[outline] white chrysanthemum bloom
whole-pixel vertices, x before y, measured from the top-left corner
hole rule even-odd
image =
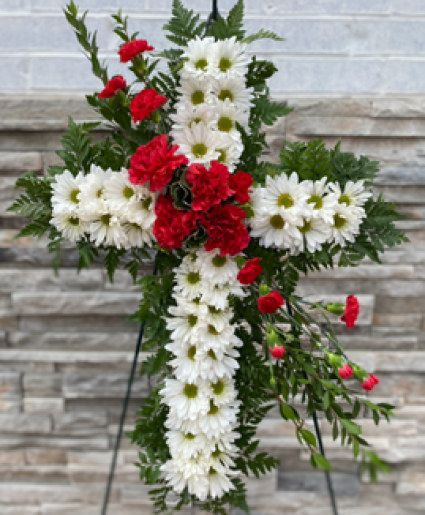
[[[209,493],[212,498],[219,498],[221,497],[230,490],[234,490],[236,488],[226,474],[220,471],[213,467],[211,467],[208,478],[209,480]]]
[[[215,438],[220,438],[221,435],[226,433],[236,422],[236,418],[238,411],[239,402],[235,401],[233,406],[224,406],[218,407],[211,400],[210,404],[210,408],[207,414],[199,417],[198,422],[201,431],[205,434],[208,439]]]
[[[182,77],[192,77],[203,78],[208,75],[216,75],[216,64],[217,60],[215,56],[217,46],[213,37],[209,37],[202,39],[197,37],[189,41],[187,48],[182,57],[186,58],[180,73]]]
[[[207,413],[209,408],[208,393],[207,387],[203,384],[184,383],[176,380],[167,378],[165,381],[165,385],[160,392],[163,398],[162,402],[166,404],[170,407],[170,412],[174,412],[182,419],[196,420],[198,416],[201,416]]]
[[[263,214],[267,214],[267,210],[265,208],[263,201],[263,196],[264,190],[261,186],[257,186],[252,188],[252,192],[250,195],[250,199],[249,204],[253,211],[256,218],[260,217]],[[251,220],[248,219],[248,223],[251,224]]]
[[[237,395],[234,385],[234,381],[227,378],[221,378],[216,381],[210,385],[211,390],[210,393],[212,399],[215,405],[219,407],[225,405],[232,403],[236,399]]]
[[[58,212],[54,212],[51,220],[51,224],[57,228],[61,232],[64,237],[73,242],[79,241],[88,231],[89,227],[87,223],[80,219],[77,212],[72,212],[60,211]]]
[[[312,253],[316,251],[320,251],[322,247],[322,244],[329,240],[331,233],[330,226],[324,222],[322,218],[310,218],[310,220],[304,220],[303,225],[298,227],[303,239],[294,241],[294,253],[298,253],[307,250]]]
[[[285,174],[273,178],[267,175],[266,182],[266,186],[262,191],[262,203],[264,211],[271,214],[281,214],[285,220],[294,225],[298,226],[302,221],[301,216],[312,209],[306,203],[308,195],[304,182],[299,183],[297,173],[293,172],[289,177]]]
[[[201,295],[206,285],[199,271],[192,266],[188,266],[183,264],[175,271],[175,279],[176,283],[174,287],[174,291],[184,296],[188,299],[191,300],[195,299]]]
[[[98,215],[98,218],[89,224],[90,239],[94,244],[96,246],[104,245],[117,247],[118,249],[127,247],[128,241],[125,231],[118,217],[105,211],[104,213]]]
[[[191,163],[210,163],[210,161],[217,160],[220,154],[215,150],[220,144],[221,139],[217,131],[215,131],[206,126],[202,123],[194,124],[190,128],[186,128],[173,134],[175,144],[179,145],[179,149],[178,152],[185,155],[189,159]]]
[[[208,252],[202,249],[197,252],[198,257],[197,261],[202,277],[214,284],[222,285],[236,280],[239,270],[239,269],[234,258],[224,256],[221,256],[220,249],[215,249],[210,252]]]
[[[220,310],[224,310],[228,308],[228,298],[230,294],[240,297],[246,296],[246,294],[240,285],[236,280],[234,283],[229,283],[222,285],[214,285],[206,283],[203,288],[201,294],[201,301],[214,307]]]
[[[200,326],[202,322],[197,315],[188,313],[183,307],[178,305],[179,306],[169,308],[169,313],[174,316],[165,318],[167,328],[171,333],[171,338],[174,340],[184,342],[190,342],[196,336],[199,331]]]
[[[179,293],[173,291],[173,297],[177,305],[179,311],[183,312],[188,315],[192,314],[196,316],[201,319],[207,316],[209,311],[207,304],[200,302],[200,298],[195,298],[191,300]],[[174,311],[175,307],[172,306],[168,308],[170,314],[174,315]]]
[[[146,246],[151,246],[156,240],[153,233],[152,228],[148,229],[144,228],[138,224],[134,223],[124,223],[122,227],[123,227],[127,240],[125,244],[123,244],[123,248],[129,249],[134,248],[142,248]]]
[[[181,343],[173,342],[174,344],[169,344],[165,347],[176,355],[176,357],[170,361],[170,365],[174,368],[174,374],[179,381],[186,383],[195,383],[201,377],[202,377],[200,373],[201,365],[197,355],[197,349],[195,345],[187,346],[182,347]]]
[[[233,103],[241,112],[249,112],[252,100],[252,88],[246,88],[245,81],[245,77],[239,76],[235,76],[233,77],[213,81],[213,90],[218,100],[223,102],[227,100]]]
[[[238,338],[234,335],[235,327],[232,325],[227,326],[221,331],[216,330],[215,326],[210,325],[201,328],[198,335],[198,340],[196,343],[197,347],[207,353],[211,349],[219,360],[221,360],[224,354],[231,345],[238,344]]]
[[[233,173],[235,169],[236,164],[239,160],[244,148],[240,139],[238,140],[233,140],[227,137],[224,133],[220,133],[222,137],[218,146],[215,150],[219,153],[218,162],[228,167],[229,172]]]
[[[202,465],[198,464],[197,458],[190,458],[188,461],[181,457],[173,458],[160,467],[162,472],[165,474],[165,479],[173,488],[178,493],[182,492],[187,486],[190,494],[195,495],[202,501],[206,500],[209,490],[209,480]]]
[[[237,76],[244,77],[247,70],[247,66],[249,62],[249,58],[245,52],[246,45],[237,41],[235,36],[225,40],[218,41],[216,44],[216,51],[215,55],[217,70],[215,78],[219,80]]]
[[[337,204],[334,217],[334,223],[330,226],[331,230],[329,241],[344,247],[347,241],[350,242],[355,242],[355,237],[360,231],[360,225],[362,221],[362,211],[364,212],[363,208],[352,206],[347,206],[344,204]]]
[[[213,98],[212,94],[213,88],[211,80],[205,79],[199,79],[195,77],[181,79],[181,86],[176,88],[176,91],[181,95],[180,104],[183,104],[188,102],[194,106],[198,106],[198,105],[211,102]]]
[[[206,352],[203,352],[202,357],[200,361],[201,365],[200,372],[202,379],[212,381],[223,378],[227,378],[231,379],[233,377],[235,370],[239,368],[239,364],[236,358],[239,357],[239,352],[235,349],[229,347],[219,360],[214,351],[211,349]]]
[[[233,430],[225,432],[227,433],[221,435],[219,439],[213,439],[210,441],[210,445],[213,445],[215,449],[220,451],[225,454],[232,456],[236,456],[239,451],[238,447],[233,442],[239,438],[240,438],[240,434]]]
[[[75,212],[78,210],[80,202],[80,196],[81,186],[85,181],[85,177],[82,172],[79,172],[77,176],[72,175],[72,173],[66,170],[61,174],[57,174],[54,181],[51,186],[53,191],[52,198],[53,211],[56,213],[63,211],[68,212]]]
[[[181,431],[168,431],[166,434],[166,439],[172,456],[178,456],[189,461],[190,458],[198,456],[208,446],[208,442],[204,435],[200,434],[198,435],[194,435],[190,433],[185,433]]]
[[[204,123],[205,127],[211,128],[215,126],[217,117],[216,112],[213,106],[206,103],[194,106],[191,102],[187,102],[183,104],[178,104],[177,110],[175,114],[170,114],[170,117],[173,122],[173,127],[171,133],[172,135],[178,131],[187,128],[191,128],[193,124]]]
[[[249,113],[238,110],[235,105],[228,100],[223,101],[225,102],[216,102],[217,122],[217,129],[221,132],[223,136],[227,137],[239,143],[241,140],[241,136],[239,131],[237,128],[236,123],[238,123],[244,127],[247,127]]]
[[[330,184],[326,183],[326,177],[324,177],[318,181],[304,181],[303,183],[305,191],[308,196],[306,204],[312,208],[311,216],[315,218],[320,217],[326,224],[333,224],[333,221],[335,213],[335,206],[338,201],[337,196],[329,190]]]
[[[104,186],[106,181],[112,176],[113,172],[110,170],[104,170],[98,166],[92,165],[89,173],[80,187],[80,192],[79,196],[80,204],[80,211],[81,215],[85,220],[90,222],[98,219],[100,215],[106,212],[110,212],[104,197]]]
[[[198,417],[194,420],[188,419],[183,419],[177,411],[171,410],[168,415],[168,417],[165,422],[165,428],[172,430],[179,430],[185,433],[189,433],[197,435],[202,433],[198,421]]]
[[[297,226],[292,224],[285,220],[281,214],[276,214],[268,215],[264,214],[257,216],[257,213],[249,222],[251,226],[251,236],[260,238],[260,243],[266,247],[275,247],[281,249],[291,248],[295,245],[301,244],[302,236]],[[302,224],[302,218],[297,219],[298,224]]]
[[[343,191],[338,183],[333,183],[329,185],[330,189],[334,192],[337,197],[338,202],[347,206],[351,206],[362,207],[366,202],[372,195],[372,193],[364,188],[364,179],[356,182],[348,181],[345,186]]]
[[[234,313],[232,309],[229,308],[225,310],[218,309],[213,306],[208,306],[208,313],[201,319],[206,325],[211,324],[219,331],[223,330],[225,327],[229,325]]]
[[[128,205],[125,214],[126,219],[130,222],[138,225],[147,231],[152,231],[154,223],[156,219],[156,215],[154,211],[155,207],[155,194],[148,192],[145,197],[140,197]]]
[[[141,198],[149,197],[149,190],[143,186],[139,185],[135,185],[130,182],[127,169],[123,169],[119,172],[113,173],[104,181],[103,196],[107,202],[110,209],[118,214],[123,215],[131,205],[135,204]]]

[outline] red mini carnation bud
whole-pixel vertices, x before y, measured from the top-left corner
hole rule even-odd
[[[149,117],[153,112],[167,102],[167,98],[163,96],[158,94],[155,89],[144,89],[133,99],[130,105],[130,109],[132,118],[135,123]]]
[[[282,346],[275,345],[272,349],[272,347],[269,347],[270,352],[273,357],[276,358],[282,358],[286,351],[284,347]]]
[[[125,79],[121,76],[116,76],[109,80],[104,89],[98,94],[98,98],[111,98],[117,94],[119,90],[124,90],[127,86]]]
[[[134,40],[123,44],[118,52],[120,56],[120,62],[125,63],[132,60],[140,54],[146,51],[153,51],[155,47],[149,46],[146,40]]]
[[[193,210],[206,212],[212,207],[221,203],[221,201],[227,199],[232,193],[227,183],[229,172],[226,166],[213,160],[208,171],[202,164],[192,164],[189,168],[186,174],[186,179],[192,186],[191,191],[194,197],[191,206]]]
[[[344,363],[343,367],[337,370],[341,378],[344,379],[349,379],[353,374],[354,373],[352,368],[347,364],[349,363]]]
[[[359,316],[360,308],[358,300],[354,295],[349,295],[346,300],[345,312],[341,318],[342,321],[346,323],[346,327],[349,329],[353,328]]]
[[[379,383],[379,380],[375,375],[371,374],[367,377],[361,385],[364,390],[370,392],[368,391],[372,391],[375,386]]]
[[[260,258],[253,258],[255,259],[248,260],[245,264],[243,268],[238,272],[237,278],[240,283],[244,285],[248,285],[253,283],[256,279],[262,272],[262,268],[259,263],[260,263]]]
[[[157,192],[166,186],[171,180],[173,175],[173,171],[180,167],[189,163],[188,159],[183,155],[174,155],[179,147],[176,145],[172,147],[168,145],[168,137],[165,135],[161,135],[154,138],[146,145],[139,147],[136,152],[132,157],[130,163],[131,167],[129,170],[129,178],[132,184],[143,184],[150,180],[149,187],[151,192]]]
[[[228,180],[229,186],[235,196],[236,203],[242,204],[246,204],[250,199],[250,192],[249,188],[253,185],[253,179],[251,175],[242,171],[237,171],[236,175],[230,175]]]
[[[279,309],[285,303],[280,293],[276,291],[272,291],[265,296],[258,298],[258,307],[259,311],[265,314],[269,314],[273,313]]]

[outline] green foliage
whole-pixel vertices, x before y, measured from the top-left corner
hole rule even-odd
[[[243,40],[245,33],[243,29],[244,5],[243,0],[239,0],[230,11],[227,19],[219,15],[217,21],[212,21],[208,28],[207,35],[210,36],[214,36],[216,40],[222,40],[234,37],[238,40]]]
[[[275,41],[284,41],[285,39],[278,36],[274,33],[270,31],[262,29],[260,29],[260,31],[243,39],[243,42],[249,44],[255,41],[263,39],[271,39]]]
[[[163,26],[163,30],[170,32],[166,36],[168,40],[178,45],[179,46],[186,47],[189,41],[197,37],[201,37],[205,30],[206,24],[204,23],[199,23],[200,15],[195,15],[193,11],[185,8],[183,4],[180,0],[173,0],[172,17],[168,23]]]

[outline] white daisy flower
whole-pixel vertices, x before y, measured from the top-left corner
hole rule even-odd
[[[211,384],[210,388],[211,388],[210,394],[215,405],[219,407],[225,405],[232,403],[236,399],[237,395],[234,385],[234,381],[227,378],[222,378]]]
[[[202,104],[194,106],[191,102],[187,102],[182,105],[178,105],[177,110],[175,114],[170,114],[170,117],[173,122],[173,127],[171,134],[177,133],[177,131],[187,128],[191,128],[193,124],[204,123],[205,127],[211,128],[215,126],[217,117],[216,112],[213,106],[208,104]]]
[[[301,244],[302,236],[297,226],[290,223],[283,218],[282,214],[277,214],[267,215],[263,214],[255,217],[249,220],[251,227],[251,236],[260,238],[260,243],[266,247],[275,247],[281,249],[285,249],[290,248],[294,245]],[[302,218],[297,217],[297,223],[302,225]]]
[[[200,372],[202,379],[212,381],[223,378],[227,378],[231,379],[233,377],[235,370],[239,369],[239,364],[236,358],[239,358],[239,353],[236,349],[228,348],[225,354],[221,355],[221,359],[217,359],[215,352],[211,349],[206,352],[203,352],[202,357],[200,361],[201,365]]]
[[[252,88],[246,88],[245,81],[245,77],[241,76],[233,76],[235,77],[224,78],[213,81],[213,90],[218,100],[223,102],[227,100],[233,103],[240,111],[249,113],[251,107],[252,97]]]
[[[350,242],[355,242],[355,237],[360,231],[360,225],[362,221],[362,213],[363,209],[355,206],[346,206],[346,203],[340,204],[338,203],[336,206],[333,225],[331,225],[331,234],[329,240],[330,241],[343,247],[345,246],[347,241]]]
[[[234,104],[232,104],[228,99],[222,102],[217,102],[216,106],[217,118],[217,129],[225,136],[239,143],[241,139],[241,135],[236,125],[237,122],[244,127],[247,127],[248,123],[248,112],[239,111]]]
[[[181,86],[176,88],[176,91],[181,95],[180,102],[182,104],[188,102],[195,106],[206,103],[210,103],[212,100],[212,91],[213,89],[211,80],[205,79],[199,79],[194,77],[182,79]]]
[[[266,182],[266,186],[262,192],[262,204],[266,212],[272,214],[279,214],[283,217],[285,221],[297,226],[302,223],[301,215],[310,209],[306,206],[306,202],[309,197],[303,182],[299,183],[297,174],[294,171],[289,177],[285,174],[273,178],[267,175]]]
[[[235,36],[225,40],[217,41],[216,51],[215,55],[217,70],[215,77],[220,80],[236,76],[242,77],[246,74],[249,58],[245,52],[246,46],[245,44],[237,42]]]
[[[310,213],[313,218],[321,217],[326,224],[333,224],[333,221],[335,213],[335,205],[338,201],[337,196],[329,190],[330,184],[326,184],[326,177],[324,177],[318,181],[304,181],[303,183],[305,191],[308,196],[307,201],[307,205],[313,208]]]
[[[208,412],[209,404],[206,386],[202,384],[185,383],[172,379],[166,378],[165,385],[160,392],[163,398],[162,402],[166,404],[170,407],[170,412],[174,412],[182,419],[196,420],[198,416],[202,416]]]
[[[172,456],[178,456],[189,461],[190,458],[198,456],[208,446],[208,442],[204,435],[200,434],[198,435],[194,435],[190,433],[186,433],[179,431],[168,431],[166,434],[166,439]]]
[[[333,183],[329,185],[330,189],[334,192],[337,197],[338,202],[347,206],[351,206],[362,207],[366,202],[372,195],[371,192],[364,189],[364,179],[356,182],[348,181],[345,186],[343,191],[338,183]]]
[[[174,340],[184,342],[184,343],[189,342],[196,336],[202,323],[197,315],[189,313],[183,307],[179,305],[175,307],[173,306],[169,308],[169,313],[174,316],[165,318],[167,328],[171,333],[171,338]]]
[[[127,237],[118,217],[105,211],[103,214],[98,215],[98,218],[90,223],[90,239],[94,244],[96,246],[104,245],[117,247],[118,249],[127,247],[128,241]]]
[[[218,162],[227,166],[230,172],[233,173],[236,165],[243,151],[243,146],[241,140],[234,140],[221,133],[220,143],[216,149],[219,155]]]
[[[85,177],[82,172],[79,172],[77,176],[72,175],[72,173],[67,170],[62,173],[55,176],[55,181],[51,186],[53,191],[52,198],[53,211],[57,213],[63,211],[68,212],[77,211],[80,203],[80,196],[81,186],[85,181]]]
[[[212,498],[219,498],[229,491],[235,489],[233,484],[227,475],[217,469],[218,468],[211,467],[209,473],[208,480],[209,478],[209,493]]]
[[[197,252],[198,261],[202,277],[214,284],[222,285],[236,280],[239,270],[235,260],[230,257],[222,257],[219,248],[209,252],[202,249]]]
[[[310,218],[310,220],[304,220],[303,225],[298,227],[303,239],[294,241],[294,247],[295,253],[303,252],[306,248],[310,252],[320,251],[322,247],[322,244],[329,240],[331,233],[330,226],[324,222],[322,218]]]
[[[176,357],[170,361],[170,365],[174,368],[174,375],[176,376],[177,380],[186,383],[196,383],[200,376],[200,361],[198,360],[197,349],[195,345],[187,346],[182,346],[181,343],[174,342],[175,344],[169,344],[165,347],[176,355]]]
[[[165,479],[173,488],[178,493],[182,492],[187,486],[188,488],[189,494],[194,495],[202,501],[206,500],[209,490],[209,480],[205,473],[203,466],[199,464],[197,458],[191,458],[187,460],[181,457],[173,458],[160,467],[162,472],[165,474]]]
[[[236,281],[233,283],[227,283],[223,285],[213,285],[206,282],[201,292],[201,301],[216,308],[220,310],[224,310],[228,308],[228,304],[229,302],[228,298],[231,294],[239,297],[243,297],[247,294],[243,290],[239,283]]]
[[[218,331],[223,330],[226,326],[230,325],[230,321],[232,318],[234,313],[232,309],[229,308],[225,310],[218,309],[213,306],[208,306],[208,313],[202,319],[203,323],[208,325],[209,324],[213,325]]]
[[[109,211],[105,200],[104,193],[105,182],[111,177],[113,172],[110,170],[104,170],[99,167],[92,165],[90,171],[85,180],[80,186],[81,191],[79,195],[81,216],[88,221],[93,221],[99,218],[105,211]]]
[[[218,133],[207,127],[202,123],[194,124],[190,128],[186,128],[173,134],[175,144],[179,145],[179,153],[183,154],[189,159],[191,163],[208,163],[213,160],[217,160],[220,154],[215,150],[220,144],[220,137]]]
[[[201,295],[205,287],[205,283],[199,271],[198,271],[192,266],[188,266],[182,263],[182,265],[176,270],[175,275],[175,279],[176,283],[174,287],[174,291],[179,293],[184,296],[188,299],[191,300],[195,299]]]
[[[64,237],[73,242],[79,241],[88,231],[89,227],[87,223],[80,219],[77,212],[72,212],[60,211],[58,212],[54,212],[51,220],[51,224],[57,228],[61,232]]]
[[[186,58],[180,75],[184,76],[202,78],[209,74],[215,75],[216,69],[215,71],[216,60],[215,55],[217,46],[213,37],[209,37],[202,39],[198,37],[189,41],[187,48],[182,57]]]
[[[225,327],[222,331],[218,331],[213,325],[209,325],[201,328],[198,335],[199,340],[196,343],[198,348],[203,350],[206,354],[211,349],[219,360],[223,359],[223,355],[232,343],[238,343],[237,340],[238,340],[234,334],[235,327],[231,325]]]
[[[191,300],[179,293],[173,292],[173,297],[177,305],[179,311],[188,315],[192,314],[196,316],[201,319],[207,316],[209,311],[207,304],[200,302],[200,298],[195,298]],[[172,306],[168,308],[170,313],[174,315],[174,311],[175,307]]]
[[[123,244],[123,248],[130,249],[134,247],[137,248],[142,248],[146,246],[151,246],[156,241],[153,233],[152,229],[145,229],[137,223],[124,223],[122,227],[123,227],[127,240],[125,244]]]
[[[181,417],[179,413],[175,410],[170,410],[168,417],[165,422],[165,427],[171,430],[179,430],[185,433],[189,433],[197,435],[203,433],[199,426],[199,418],[196,418],[193,420],[187,418],[185,419]]]
[[[152,230],[156,218],[155,211],[154,213],[156,195],[147,191],[142,194],[138,193],[138,198],[133,202],[128,204],[125,213],[127,220],[132,223],[141,226],[145,230]]]
[[[135,185],[130,182],[127,169],[123,169],[119,172],[112,173],[104,182],[103,196],[107,202],[111,210],[121,215],[127,210],[129,206],[137,202],[141,198],[149,197],[149,190],[143,186]]]
[[[236,419],[238,411],[237,406],[240,404],[236,401],[234,402],[234,406],[216,406],[211,399],[210,404],[210,408],[208,412],[205,416],[200,416],[198,420],[199,427],[208,439],[215,438],[220,438],[221,435],[226,433],[232,425],[236,423]]]

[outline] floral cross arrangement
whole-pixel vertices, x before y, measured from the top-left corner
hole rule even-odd
[[[118,52],[120,61],[128,64],[134,78],[130,85],[121,75],[110,78],[105,64],[99,61],[96,33],[91,34],[73,1],[64,11],[104,89],[86,99],[104,119],[102,136],[94,141],[90,134],[100,123],[70,123],[58,154],[65,165],[50,167],[48,178],[27,173],[16,182],[25,191],[10,209],[30,219],[20,236],[46,236],[58,267],[62,242],[73,241],[80,254],[79,268],[88,267],[95,259],[104,262],[111,280],[118,265],[126,268],[144,292],[134,320],[145,325],[143,350],[151,353],[142,365],[142,373],[156,376],[156,387],[142,407],[131,438],[140,448],[140,479],[157,486],[150,492],[158,512],[196,502],[198,507],[221,514],[228,505],[247,510],[243,476],[265,474],[279,463],[266,452],[258,452],[257,426],[275,405],[283,418],[293,424],[295,437],[310,455],[312,467],[331,468],[295,406],[304,405],[308,417],[316,411],[331,424],[333,437],[352,449],[374,476],[387,467],[369,447],[355,418],[367,406],[376,424],[392,415],[393,406],[369,401],[360,388],[370,392],[380,380],[347,358],[332,323],[338,318],[352,329],[361,311],[357,298],[350,294],[345,304],[310,301],[295,294],[299,275],[324,268],[355,266],[365,257],[379,264],[379,253],[406,240],[394,223],[399,217],[393,205],[372,196],[372,182],[378,171],[378,163],[341,151],[340,145],[328,150],[321,141],[286,143],[277,165],[263,160],[267,144],[264,129],[292,111],[286,105],[271,102],[267,81],[277,70],[273,64],[247,52],[248,44],[261,38],[281,39],[265,29],[247,37],[243,28],[243,1],[239,0],[227,16],[208,23],[174,0],[172,20],[164,26],[168,39],[179,47],[156,53],[148,42],[129,32],[127,18],[114,14],[115,32],[123,42]],[[142,267],[154,260],[157,273],[137,279]]]

